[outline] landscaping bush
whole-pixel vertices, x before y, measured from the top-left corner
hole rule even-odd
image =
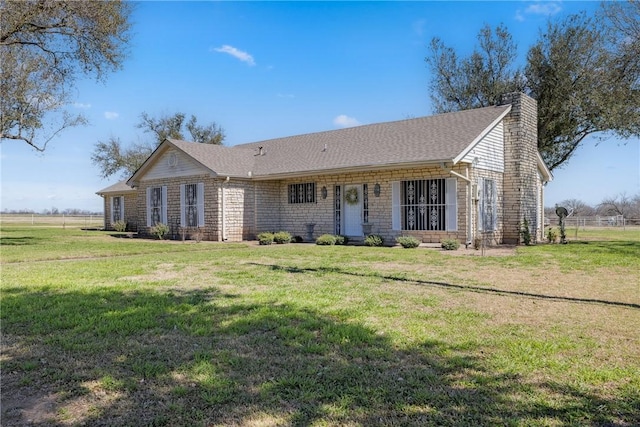
[[[442,241],[441,242],[441,247],[446,250],[456,250],[459,248],[460,244],[458,240],[454,239],[446,239]]]
[[[113,229],[118,232],[124,232],[126,231],[127,223],[124,221],[120,220],[113,223],[112,224]]]
[[[335,244],[338,245],[347,245],[349,241],[348,237],[346,236],[341,235],[338,235],[334,236],[336,240]]]
[[[163,239],[165,235],[169,232],[169,227],[167,224],[161,223],[157,223],[156,225],[150,228],[150,232],[161,240]]]
[[[273,243],[274,239],[274,233],[268,232],[263,232],[257,235],[258,239],[260,245],[270,245]]]
[[[376,247],[382,246],[384,243],[384,239],[380,236],[378,235],[372,234],[367,236],[366,236],[364,240],[364,244],[367,246]]]
[[[551,243],[557,243],[559,235],[558,231],[554,228],[552,227],[548,229],[547,234],[547,238],[550,244]]]
[[[332,235],[328,234],[323,234],[316,239],[316,244],[319,245],[335,245],[336,243],[336,237]]]
[[[291,234],[285,231],[280,231],[278,232],[273,234],[273,241],[278,244],[286,244],[291,242],[292,238]]]
[[[420,245],[420,241],[416,238],[412,236],[399,236],[396,238],[396,242],[400,244],[403,248],[415,248],[419,246]]]

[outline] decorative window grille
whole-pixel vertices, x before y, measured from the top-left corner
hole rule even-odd
[[[290,184],[288,188],[288,196],[289,204],[316,203],[316,183],[302,183],[300,184]]]
[[[148,187],[146,191],[147,226],[151,227],[159,223],[167,224],[167,186],[159,186],[157,187]]]
[[[368,184],[363,184],[363,222],[368,224],[369,220],[369,211],[368,190]]]
[[[198,209],[197,184],[186,184],[185,187],[185,225],[188,227],[198,227]]]
[[[335,187],[335,214],[334,218],[335,226],[335,234],[340,236],[341,232],[341,199],[342,201],[341,194],[341,186],[337,185]]]
[[[150,201],[151,221],[151,225],[155,225],[162,222],[162,187],[154,187],[150,189],[151,198]]]
[[[123,211],[123,196],[118,196],[116,197],[112,197],[111,216],[111,222],[113,223],[124,220]]]
[[[446,230],[446,215],[447,207],[445,198],[446,192],[445,179],[432,179],[428,180],[420,180],[402,181],[401,185],[401,200],[402,230],[420,230],[437,231]]]
[[[497,194],[495,181],[492,179],[480,178],[478,183],[479,195],[479,200],[478,227],[480,231],[495,231],[497,224]]]

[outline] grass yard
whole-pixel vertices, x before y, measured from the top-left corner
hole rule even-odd
[[[640,425],[640,231],[605,230],[580,231],[581,240],[565,245],[520,246],[513,254],[480,257],[472,250],[447,253],[437,250],[343,246],[230,244],[157,241],[114,237],[107,233],[4,223],[1,230],[2,426],[63,426],[72,425],[111,426],[336,426],[404,425],[623,426]]]

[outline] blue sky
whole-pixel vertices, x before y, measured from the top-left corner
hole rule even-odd
[[[63,209],[72,208],[102,211],[102,199],[94,193],[122,178],[113,176],[104,181],[90,159],[95,143],[116,135],[126,144],[149,139],[137,126],[142,111],[156,117],[177,112],[196,115],[200,124],[215,122],[224,128],[228,145],[370,123],[395,120],[433,114],[429,97],[429,72],[424,61],[429,41],[436,35],[463,55],[473,49],[479,28],[504,23],[517,41],[521,60],[549,18],[585,10],[592,13],[599,4],[595,2],[279,2],[200,2],[141,2],[136,5],[130,55],[120,72],[110,75],[105,83],[79,79],[72,111],[85,113],[91,125],[66,131],[51,142],[44,154],[38,154],[24,143],[5,141],[0,145],[2,187],[0,209]],[[630,195],[640,192],[640,141],[610,139],[601,142],[588,140],[564,169],[554,171],[555,180],[547,186],[546,201],[547,207],[570,197],[596,205],[605,197],[624,192]]]

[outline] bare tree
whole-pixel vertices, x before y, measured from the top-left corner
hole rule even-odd
[[[107,73],[120,69],[127,53],[126,48],[129,39],[131,3],[118,0],[107,0],[98,2],[63,0],[24,0],[20,1],[2,0],[0,4],[0,105],[0,140],[22,141],[39,151],[44,151],[49,141],[57,134],[67,128],[85,124],[87,120],[80,115],[73,115],[67,111],[76,78],[80,75],[94,76],[97,80],[103,80]]]

